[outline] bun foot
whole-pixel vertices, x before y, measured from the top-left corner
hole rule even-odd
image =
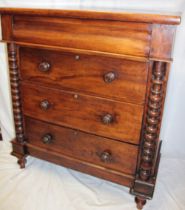
[[[142,210],[144,205],[146,204],[146,200],[140,197],[136,197],[135,199],[136,205],[137,203],[137,208],[138,210]]]
[[[25,166],[25,165],[27,161],[26,160],[26,156],[22,156],[24,157],[19,158],[18,163],[19,164],[21,169],[26,167]]]

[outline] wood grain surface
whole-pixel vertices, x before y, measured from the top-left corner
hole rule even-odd
[[[118,102],[97,97],[93,97],[86,95],[79,94],[76,92],[71,92],[53,89],[41,86],[37,86],[25,83],[22,82],[21,86],[23,110],[25,115],[46,121],[47,122],[51,122],[59,125],[66,126],[88,132],[107,137],[118,139],[122,141],[138,144],[139,142],[140,134],[143,112],[143,106],[124,103]],[[112,118],[110,123],[104,123],[103,120],[108,118],[110,118],[106,116],[111,114]],[[41,108],[41,103],[47,101],[49,107],[45,109]],[[43,105],[47,105],[46,103]]]
[[[136,166],[137,159],[136,159],[138,152],[138,147],[130,144],[126,144],[121,142],[108,139],[76,130],[54,125],[46,123],[36,120],[30,118],[26,118],[25,123],[26,124],[27,140],[29,143],[51,151],[55,151],[59,153],[63,154],[85,161],[108,168],[108,169],[112,169],[129,174],[134,174]],[[52,136],[51,137],[50,141],[46,142],[44,141],[44,137],[48,135]]]
[[[142,104],[145,102],[146,86],[148,71],[148,64],[145,62],[130,61],[122,59],[109,58],[102,56],[93,56],[81,54],[69,53],[65,53],[48,50],[35,49],[31,48],[20,48],[20,75],[21,79],[36,82],[39,84],[46,84],[53,87],[69,89],[77,91],[81,91],[86,93],[118,100],[135,103]],[[39,69],[42,64],[48,65],[49,69]],[[109,78],[110,74],[114,75],[114,78]]]

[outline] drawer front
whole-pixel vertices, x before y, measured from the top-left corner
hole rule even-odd
[[[49,122],[55,123],[55,124],[67,126],[84,131],[107,137],[119,139],[119,140],[129,142],[136,143],[136,145],[139,141],[141,126],[143,111],[143,106],[139,105],[134,105],[121,102],[117,102],[96,97],[89,96],[75,93],[38,86],[22,83],[21,88],[22,97],[23,105],[23,110],[25,115]]]
[[[129,174],[134,174],[136,166],[137,157],[138,151],[138,147],[129,144],[123,143],[105,138],[96,136],[71,129],[49,124],[29,118],[25,118],[26,131],[27,139],[28,143],[44,148],[50,151],[54,151],[62,154],[76,158],[80,160],[88,162],[105,167],[109,169],[113,169],[119,171]]]
[[[94,51],[106,52],[114,54],[122,54],[135,56],[148,57],[149,53],[151,36],[151,25],[146,23],[142,23],[111,21],[80,19],[66,18],[62,18],[23,16],[13,16],[13,23],[12,36],[13,40],[18,41],[37,44],[42,44],[46,45],[59,46],[66,48],[73,48]]]
[[[121,59],[116,59],[100,56],[92,56],[68,53],[54,52],[55,51],[24,48],[20,48],[20,60],[21,78],[25,80],[33,81],[41,83],[47,83],[54,86],[86,92],[106,97],[110,97],[128,102],[144,103],[145,97],[148,68],[146,63],[133,61],[128,61]]]

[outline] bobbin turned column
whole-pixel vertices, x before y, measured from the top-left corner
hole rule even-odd
[[[131,189],[131,194],[136,195],[136,199],[135,199],[138,209],[142,209],[146,202],[146,199],[150,199],[152,198],[155,185],[156,177],[156,173],[160,157],[160,146],[159,135],[161,123],[162,113],[164,102],[164,98],[166,89],[167,69],[167,65],[165,62],[155,61],[152,66],[149,78],[149,88],[147,97],[146,102],[145,112],[143,124],[143,128],[141,138],[141,147],[138,164],[137,174],[132,188]]]
[[[16,138],[12,141],[13,149],[12,155],[16,156],[18,158],[18,162],[21,168],[24,168],[25,166],[26,161],[25,156],[26,158],[25,152],[24,139],[23,120],[21,108],[19,84],[19,75],[17,59],[17,46],[13,43],[9,43],[8,46],[8,59],[9,63],[10,81],[11,88],[12,102],[13,114],[14,118],[15,128]]]

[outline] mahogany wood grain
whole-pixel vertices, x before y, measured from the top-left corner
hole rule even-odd
[[[180,16],[175,15],[138,13],[106,10],[100,11],[96,10],[92,11],[75,9],[71,10],[28,9],[12,8],[0,8],[3,42],[8,43],[8,56],[10,72],[12,100],[16,134],[16,138],[12,141],[13,149],[12,154],[18,157],[20,166],[24,168],[26,161],[26,156],[30,155],[115,182],[130,187],[130,193],[136,196],[137,208],[141,209],[148,199],[152,199],[155,186],[160,156],[161,141],[159,139],[169,68],[172,57],[173,42],[175,35],[176,25],[180,24]],[[48,130],[56,135],[51,145],[44,145],[52,140]],[[96,151],[103,151],[99,156],[104,163],[98,159]],[[42,145],[40,138],[43,133],[47,133],[41,139],[46,143]],[[17,49],[21,49],[20,53]]]
[[[101,56],[90,56],[82,54],[65,53],[53,51],[28,48],[20,48],[20,79],[36,82],[39,84],[47,84],[54,87],[69,89],[79,91],[110,98],[134,103],[143,104],[145,100],[146,86],[148,70],[148,66],[147,63],[141,62],[136,62],[120,59],[109,58]],[[45,70],[40,69],[39,66],[44,63],[48,63],[49,68]],[[106,78],[111,73],[116,77],[111,81],[107,81]]]
[[[60,52],[68,53],[88,55],[97,56],[101,56],[109,58],[122,59],[133,61],[145,62],[149,63],[151,59],[152,61],[154,58],[136,56],[134,55],[118,54],[114,53],[97,51],[82,49],[72,48],[59,46],[55,46],[44,44],[40,44],[30,43],[19,41],[13,41],[15,45],[22,47],[32,48],[39,49],[43,49],[55,51]],[[6,43],[11,43],[12,41],[7,40],[6,39]],[[170,63],[172,61],[170,60],[165,60],[165,61]],[[4,43],[5,41],[5,40],[0,40],[0,44],[1,42]]]
[[[134,10],[128,11],[125,9],[118,9],[120,10],[102,8],[102,10],[95,8],[89,9],[91,8],[87,8],[83,10],[79,9],[75,9],[75,6],[72,10],[68,9],[64,10],[60,9],[39,9],[33,8],[35,9],[27,8],[0,8],[0,12],[1,14],[18,15],[29,15],[36,16],[57,17],[80,18],[85,19],[106,20],[122,21],[133,22],[150,23],[167,24],[176,25],[180,24],[181,18],[179,14],[170,13],[166,13],[162,14],[164,12],[155,12],[151,15],[147,10],[145,13],[142,11],[136,11]]]
[[[26,144],[27,148],[27,153],[32,156],[57,164],[82,172],[101,178],[126,186],[130,187],[132,184],[134,178],[133,175],[130,175],[126,174],[113,170],[108,169],[104,167],[96,165],[92,163],[89,163],[85,161],[79,160],[75,158],[70,157],[63,154],[52,151],[49,151],[46,149],[28,143]]]
[[[25,122],[26,126],[27,140],[29,143],[48,150],[49,151],[53,151],[72,157],[98,165],[111,169],[129,174],[134,174],[136,166],[136,159],[138,152],[138,147],[130,144],[126,144],[121,142],[112,140],[78,131],[78,130],[71,129],[58,126],[46,123],[36,120],[30,118],[26,118]],[[106,150],[110,156],[107,160],[102,159]],[[45,135],[50,135],[51,137],[50,141],[46,142],[44,140]]]
[[[150,53],[150,57],[155,59],[156,60],[160,60],[162,61],[167,59],[171,59],[173,57],[171,56],[173,45],[174,42],[173,42],[175,35],[176,28],[175,26],[167,25],[163,25],[155,24],[153,25],[152,34],[151,49]]]
[[[143,111],[143,106],[124,103],[111,100],[107,100],[102,98],[79,94],[78,92],[71,92],[53,89],[41,86],[37,86],[29,84],[22,82],[21,88],[23,109],[25,115],[60,125],[66,126],[88,132],[107,137],[118,139],[122,141],[138,144],[139,142],[140,133]],[[111,114],[113,118],[109,124],[103,123],[103,119],[107,114]],[[41,103],[46,101],[50,102],[47,110],[47,104],[42,104],[46,107],[46,111],[40,107]]]
[[[13,19],[11,15],[1,15],[1,25],[3,30],[2,31],[2,38],[8,40],[12,40],[12,27],[13,23],[12,20],[13,22],[12,18]]]
[[[23,16],[14,16],[13,20],[14,22],[13,29],[13,40],[18,41],[22,41],[32,43],[49,44],[55,46],[61,46],[65,47],[82,49],[123,54],[134,55],[144,57],[148,57],[149,53],[149,47],[151,36],[151,25],[144,23],[140,23],[139,25],[135,23],[124,22],[106,21],[102,20],[98,21],[94,20],[90,20],[66,18],[43,17]]]

